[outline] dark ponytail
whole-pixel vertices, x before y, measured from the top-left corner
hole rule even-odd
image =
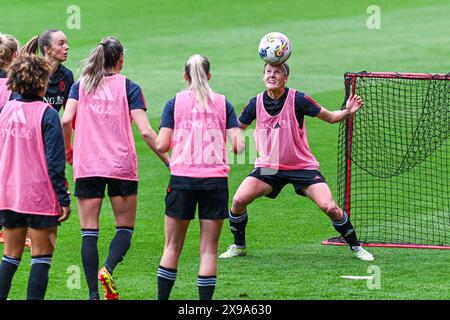
[[[52,34],[56,32],[60,32],[60,30],[50,29],[52,30],[47,30],[29,40],[27,44],[21,49],[21,53],[32,54],[38,54],[38,49],[42,55],[45,56],[45,52],[44,47],[51,47],[52,41]]]
[[[119,40],[113,37],[106,37],[93,49],[87,58],[83,60],[83,70],[81,75],[83,88],[89,93],[93,93],[103,82],[109,68],[115,67],[119,61],[120,58],[123,53],[123,47]]]

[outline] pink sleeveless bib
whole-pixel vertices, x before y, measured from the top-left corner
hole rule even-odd
[[[0,114],[0,169],[0,210],[11,210],[22,213],[55,216],[60,216],[60,207],[48,173],[48,169],[45,154],[45,150],[41,126],[43,114],[49,105],[39,101],[27,103],[14,100],[7,102]]]
[[[189,90],[181,92],[176,95],[174,113],[174,130],[171,147],[172,148],[170,167],[172,175],[201,178],[218,177],[226,177],[229,171],[229,167],[227,163],[226,144],[226,107],[225,96],[214,93],[213,100],[209,102],[208,109],[198,104],[194,92]]]
[[[255,163],[255,167],[265,167],[280,170],[319,170],[319,164],[310,151],[307,139],[305,123],[302,128],[298,128],[298,122],[295,115],[295,90],[289,89],[288,95],[281,111],[278,115],[274,116],[269,115],[265,109],[263,103],[263,93],[257,94],[256,111],[256,126],[254,134],[259,156]]]
[[[106,78],[104,84],[96,90],[95,94],[87,94],[83,88],[84,83],[80,82],[79,97],[76,114],[76,121],[74,133],[73,169],[75,179],[86,177],[103,177],[138,181],[137,164],[137,157],[131,123],[131,117],[127,100],[126,89],[126,77],[117,74]]]

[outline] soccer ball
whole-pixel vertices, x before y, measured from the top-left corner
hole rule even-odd
[[[281,33],[277,32],[272,32],[267,34],[262,37],[258,49],[260,57],[267,63],[272,64],[279,64],[284,62],[290,57],[291,51],[291,44],[289,38],[285,35]]]

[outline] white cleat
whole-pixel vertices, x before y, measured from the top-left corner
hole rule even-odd
[[[234,244],[233,244],[228,247],[227,251],[226,251],[219,256],[219,258],[231,258],[241,256],[245,256],[247,252],[245,246],[243,247],[238,246]]]
[[[374,256],[369,252],[360,246],[359,246],[351,248],[353,252],[355,252],[356,257],[361,260],[366,261],[372,261],[374,260]]]

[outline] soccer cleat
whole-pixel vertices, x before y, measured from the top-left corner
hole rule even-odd
[[[369,252],[360,246],[359,246],[351,248],[353,252],[355,252],[356,257],[364,261],[372,261],[374,260],[374,256]]]
[[[245,246],[238,246],[234,244],[233,244],[228,247],[227,251],[226,251],[219,256],[219,258],[231,258],[241,256],[245,256],[247,252]]]
[[[106,268],[107,267],[102,267],[98,273],[98,279],[104,288],[105,294],[104,296],[106,300],[119,300],[119,294],[116,286],[111,274],[109,272]]]

